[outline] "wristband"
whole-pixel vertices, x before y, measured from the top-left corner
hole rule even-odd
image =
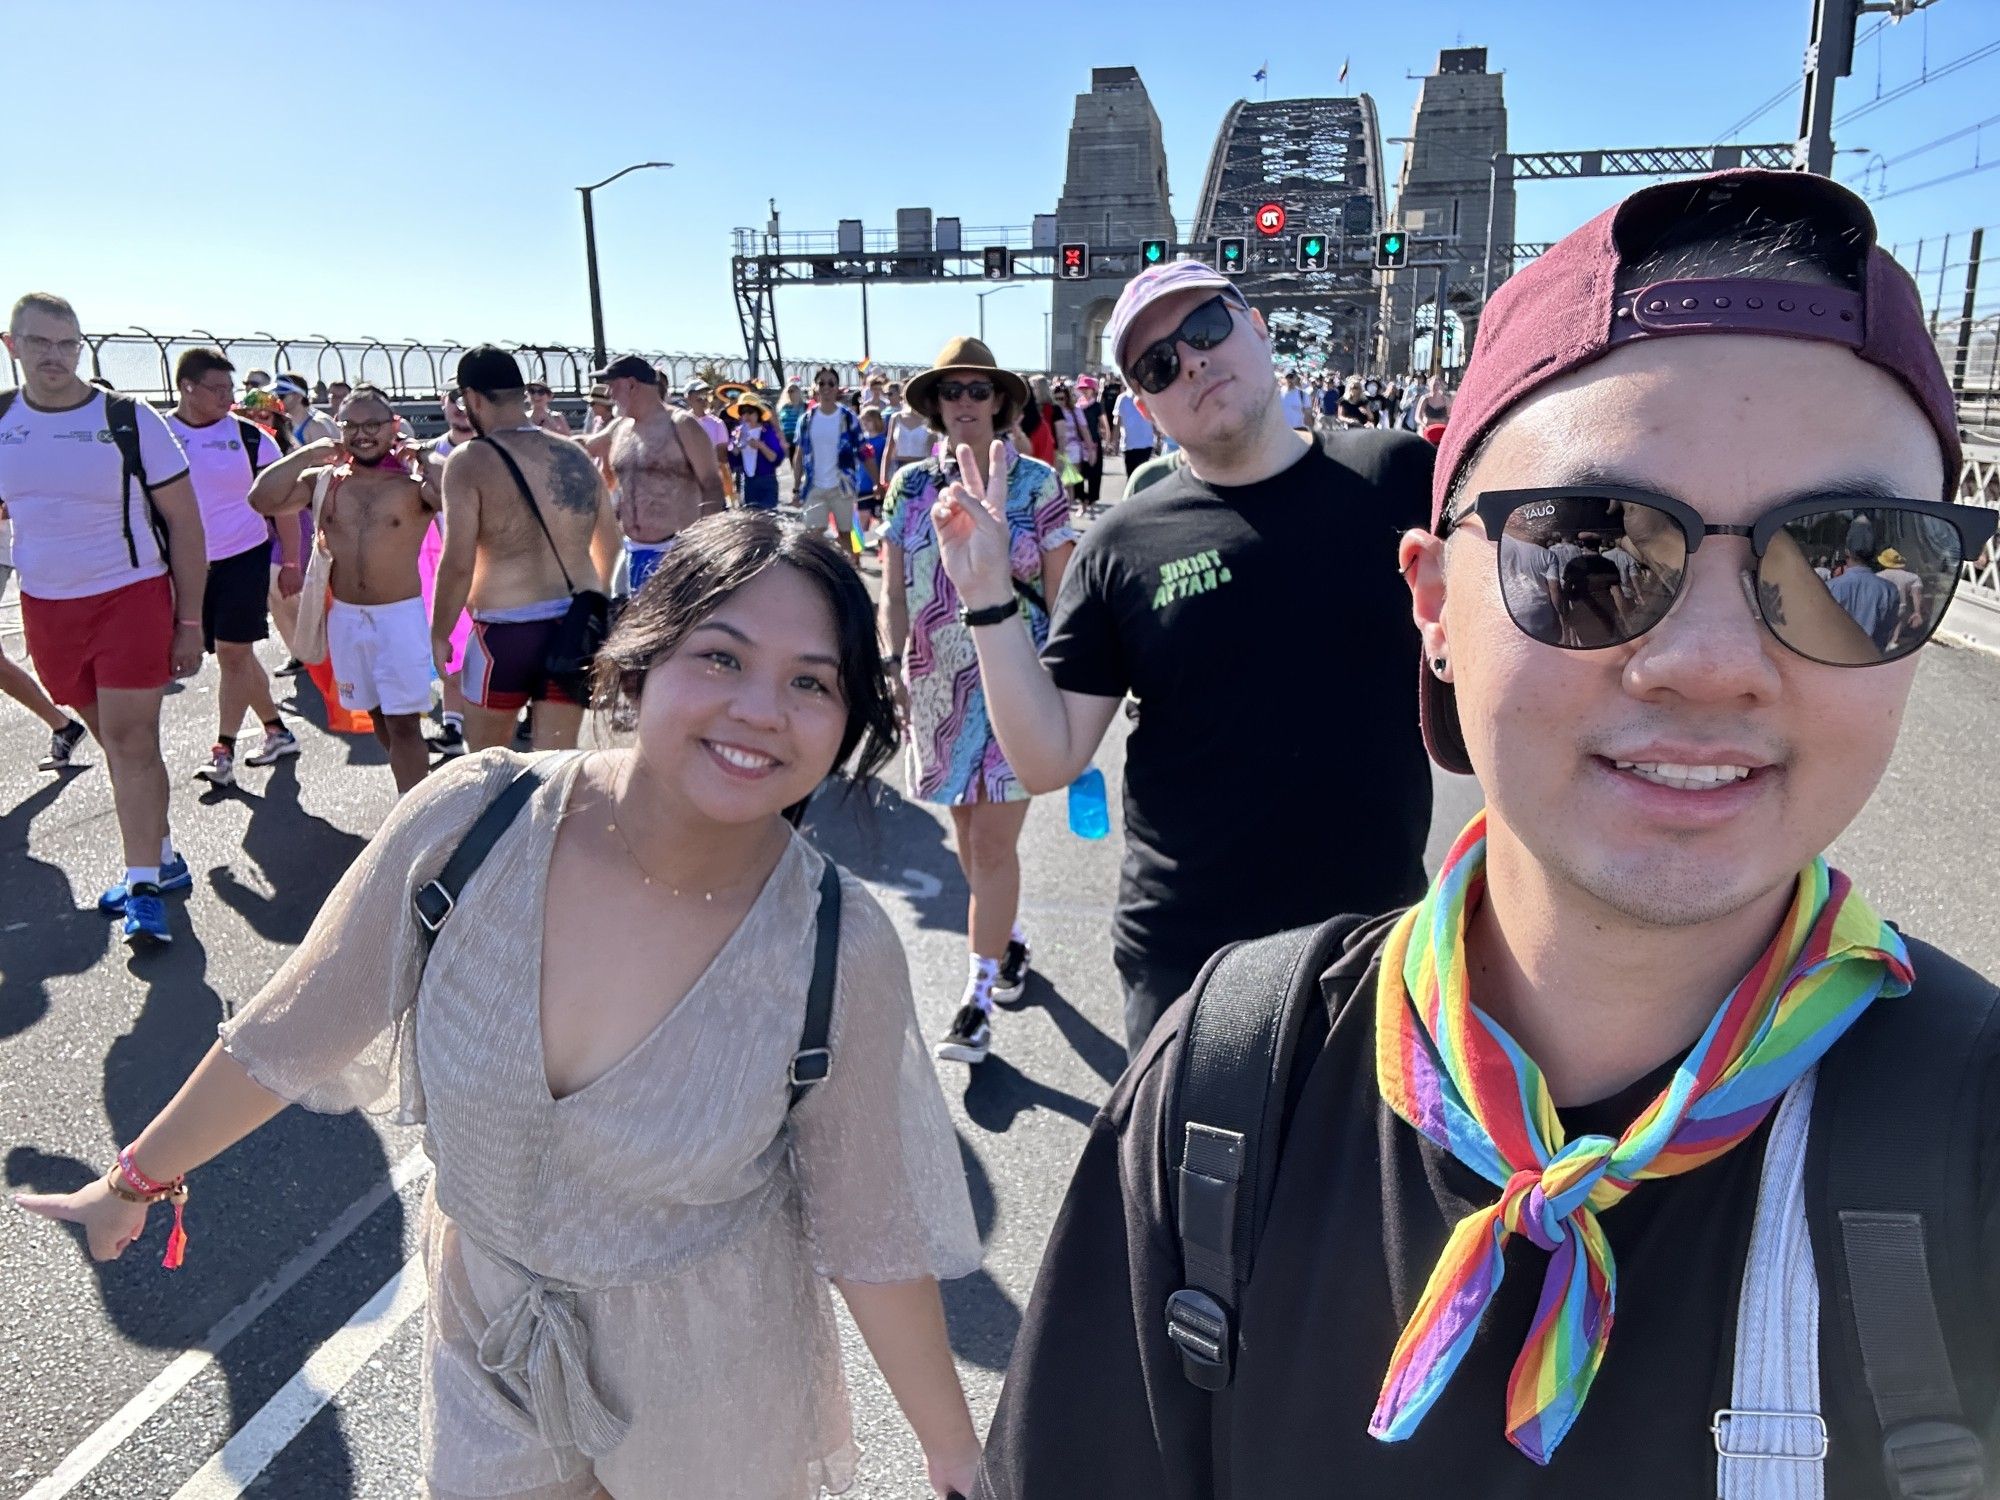
[[[1015,595],[1002,604],[972,610],[961,604],[958,616],[961,624],[968,627],[976,627],[999,623],[1017,614],[1020,607],[1019,598]]]
[[[901,653],[884,655],[882,659],[884,667],[892,670],[901,668],[904,659]]]
[[[187,1242],[184,1221],[184,1209],[188,1196],[184,1175],[169,1182],[159,1182],[145,1175],[132,1160],[132,1149],[128,1146],[119,1152],[116,1165],[104,1180],[115,1195],[126,1201],[148,1204],[165,1199],[173,1203],[174,1223],[169,1235],[162,1264],[165,1269],[177,1269],[183,1264]]]
[[[181,619],[177,618],[175,622],[177,627],[194,628],[201,628],[203,622],[198,619]]]

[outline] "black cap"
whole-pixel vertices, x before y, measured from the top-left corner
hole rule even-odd
[[[658,385],[660,381],[658,373],[647,359],[635,354],[630,354],[615,359],[602,369],[590,372],[592,381],[606,383],[617,378],[632,378],[649,385]]]
[[[457,382],[460,387],[486,394],[497,391],[522,389],[525,383],[519,364],[511,353],[494,345],[481,344],[462,355],[457,367]]]

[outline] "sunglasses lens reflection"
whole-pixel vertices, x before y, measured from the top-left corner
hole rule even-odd
[[[1657,624],[1670,609],[1686,570],[1686,545],[1677,520],[1665,512],[1631,501],[1579,495],[1529,502],[1510,513],[1498,545],[1501,590],[1511,617],[1522,632],[1543,643],[1577,649],[1602,648],[1632,640]]]
[[[1768,544],[1757,575],[1758,602],[1770,629],[1791,649],[1813,660],[1831,665],[1871,665],[1900,658],[1924,643],[1935,630],[1952,598],[1964,558],[1958,528],[1942,516],[1903,506],[1859,506],[1818,511],[1786,522]]]

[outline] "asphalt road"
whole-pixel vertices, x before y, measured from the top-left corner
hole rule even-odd
[[[391,1283],[411,1254],[424,1169],[416,1131],[293,1110],[200,1173],[187,1267],[170,1275],[159,1268],[166,1214],[119,1264],[91,1266],[61,1228],[0,1211],[0,1497],[405,1497],[415,1492],[420,1309]],[[374,745],[308,732],[303,756],[219,793],[188,779],[211,739],[214,668],[170,698],[165,731],[176,837],[197,874],[196,889],[175,907],[172,950],[131,961],[92,901],[114,872],[115,828],[102,761],[59,778],[32,770],[46,733],[13,705],[0,706],[0,1144],[12,1187],[65,1188],[83,1183],[172,1093],[231,1008],[257,992],[392,802],[388,770]],[[984,1270],[946,1289],[954,1347],[980,1423],[988,1418],[1047,1230],[1087,1123],[1122,1063],[1119,1003],[1106,929],[1119,849],[1115,794],[1113,838],[1090,844],[1068,834],[1060,798],[1035,807],[1024,838],[1025,908],[1038,972],[1025,998],[998,1017],[996,1055],[980,1068],[940,1067],[988,1251]],[[1919,673],[1897,756],[1874,802],[1833,852],[1883,910],[1989,972],[2000,972],[2000,925],[1990,920],[2000,808],[2000,659],[1933,647]],[[877,806],[821,809],[813,835],[882,894],[907,946],[924,1029],[936,1036],[954,1008],[963,976],[963,890],[941,812],[901,799],[893,772]],[[857,1495],[887,1497],[922,1493],[918,1453],[849,1327],[849,1366],[866,1457]],[[1477,805],[1471,781],[1441,777],[1432,859]],[[1116,789],[1123,745],[1115,736],[1100,761]],[[16,655],[21,644],[0,612],[0,639]]]

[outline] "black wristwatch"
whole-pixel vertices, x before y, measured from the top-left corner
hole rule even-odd
[[[1018,596],[1010,597],[1005,603],[972,610],[961,604],[958,615],[961,624],[968,627],[974,627],[997,624],[1017,614],[1020,607]]]

